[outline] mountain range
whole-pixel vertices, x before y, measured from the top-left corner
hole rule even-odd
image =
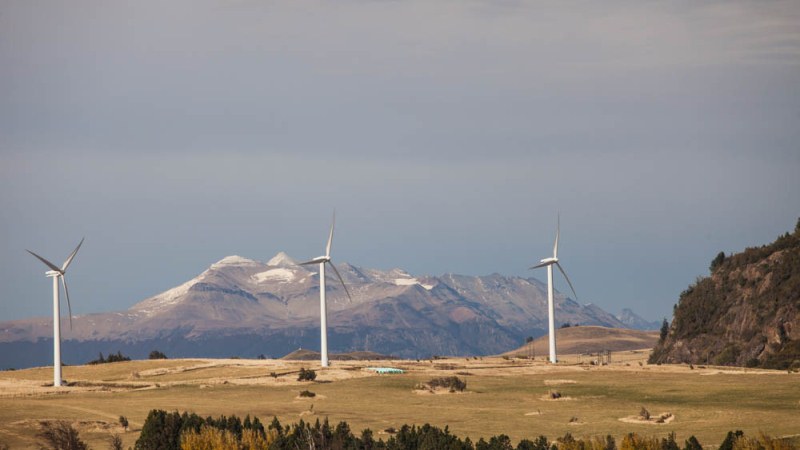
[[[66,364],[83,363],[96,357],[99,352],[121,352],[139,359],[156,349],[172,357],[255,357],[259,355],[278,357],[298,348],[319,348],[319,280],[316,266],[298,266],[292,258],[282,252],[265,263],[237,256],[225,257],[191,280],[140,302],[125,311],[75,316],[72,331],[62,326],[62,354]],[[401,269],[382,271],[343,263],[337,266],[352,296],[351,301],[335,278],[327,279],[329,339],[330,351],[343,352],[362,350],[408,358],[428,357],[432,355],[474,355],[497,354],[516,347],[529,336],[536,337],[545,334],[547,326],[546,285],[535,279],[499,275],[469,276],[450,274],[439,276],[413,276]],[[34,318],[0,323],[0,359],[7,368],[52,364],[52,318]],[[646,322],[631,312],[620,319],[591,304],[582,305],[556,292],[555,303],[557,325],[564,323],[624,328]]]

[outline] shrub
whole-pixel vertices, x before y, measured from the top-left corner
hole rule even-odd
[[[149,359],[153,360],[156,359],[168,359],[166,355],[158,350],[154,350],[149,353]]]
[[[110,446],[112,450],[122,450],[123,448],[123,443],[121,437],[117,434],[113,434],[109,439],[109,446]]]
[[[315,393],[308,390],[304,390],[299,393],[300,398],[301,397],[303,397],[312,398],[316,396],[316,394]]]
[[[128,419],[126,417],[121,415],[118,420],[119,424],[127,430],[127,429],[129,425]]]
[[[651,416],[649,411],[644,407],[641,407],[641,409],[638,417],[644,420],[650,420]]]
[[[71,425],[65,421],[58,421],[54,422],[42,422],[42,430],[37,436],[45,442],[45,448],[51,448],[55,450],[69,449],[70,450],[88,450],[88,446],[79,438],[79,433]]]
[[[558,399],[562,397],[562,394],[558,391],[551,391],[553,390],[549,391],[549,397],[552,399]]]
[[[431,379],[427,384],[431,389],[443,388],[448,389],[452,392],[456,391],[462,392],[466,389],[467,383],[465,380],[463,380],[456,376],[450,377],[444,377]]]
[[[316,373],[314,370],[310,369],[301,368],[298,377],[297,381],[314,381],[316,378]]]

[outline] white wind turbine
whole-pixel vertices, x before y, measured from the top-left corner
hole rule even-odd
[[[320,256],[308,261],[300,263],[299,265],[304,265],[319,264],[320,296],[320,308],[321,340],[321,367],[329,367],[327,337],[327,310],[326,299],[325,276],[325,264],[329,264],[335,273],[342,285],[349,299],[353,301],[340,274],[332,262],[330,254],[335,222],[335,212],[334,210],[329,236],[326,247],[326,252],[324,256]]]
[[[60,268],[44,258],[29,250],[26,250],[52,270],[46,272],[46,276],[53,278],[53,322],[54,344],[54,386],[61,386],[61,347],[60,317],[59,288],[58,279],[60,278],[64,287],[69,311],[70,329],[72,329],[72,318],[71,307],[65,275],[67,269],[76,255],[84,240],[83,238],[76,248],[68,257]]]
[[[550,363],[557,363],[554,315],[554,298],[553,275],[553,265],[557,266],[565,278],[577,300],[577,295],[568,277],[560,264],[557,256],[558,252],[558,246],[560,231],[560,216],[557,225],[557,232],[553,252],[553,256],[548,258],[542,259],[539,264],[529,268],[529,270],[547,266],[548,290],[548,315],[549,337],[549,347]]]

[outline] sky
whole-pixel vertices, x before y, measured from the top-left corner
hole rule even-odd
[[[45,266],[24,251],[29,249],[60,265],[83,236],[87,239],[67,274],[75,314],[123,310],[144,299],[189,280],[228,254],[266,261],[281,250],[300,260],[322,254],[333,209],[337,212],[333,260],[378,269],[402,268],[415,275],[466,274],[546,277],[545,272],[526,269],[551,254],[558,213],[561,219],[560,259],[583,303],[593,303],[614,314],[627,307],[652,321],[670,317],[681,291],[707,272],[713,256],[767,243],[794,227],[800,215],[800,4],[796,1],[681,1],[351,0],[215,0],[144,2],[0,0],[0,321],[51,315],[51,283],[44,276]],[[556,288],[567,293],[566,283],[556,275]]]

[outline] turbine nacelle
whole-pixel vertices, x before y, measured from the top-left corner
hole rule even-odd
[[[319,264],[328,263],[331,261],[330,257],[324,256],[319,256],[308,261],[300,263],[297,264],[300,265],[306,265]]]

